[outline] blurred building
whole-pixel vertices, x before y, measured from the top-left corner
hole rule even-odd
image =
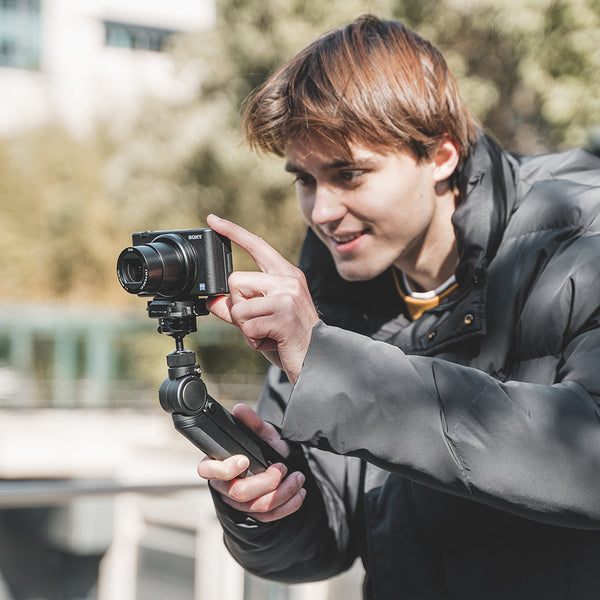
[[[158,407],[155,389],[126,378],[119,372],[120,340],[155,325],[99,312],[95,309],[76,311],[59,306],[14,306],[0,303],[0,600],[273,600],[349,600],[359,597],[360,570],[327,583],[287,586],[266,582],[246,574],[225,551],[207,487],[195,474],[200,452],[173,429],[170,417]],[[146,97],[177,103],[197,91],[197,69],[176,65],[166,51],[173,35],[210,29],[215,20],[215,0],[0,0],[0,136],[13,136],[46,123],[59,123],[80,137],[100,126],[109,126],[117,132],[130,123]],[[257,381],[207,381],[211,394],[225,404],[257,397]],[[167,374],[163,356],[156,356],[159,368]]]
[[[195,76],[189,72],[180,72],[165,53],[172,35],[209,28],[215,21],[215,0],[38,0],[0,0],[0,96],[0,135],[11,134],[56,119],[78,134],[84,134],[100,120],[111,124],[117,130],[134,115],[141,101],[148,96],[161,98],[175,103],[195,89]]]

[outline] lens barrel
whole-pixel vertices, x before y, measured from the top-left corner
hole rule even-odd
[[[117,275],[122,287],[131,294],[155,294],[167,297],[171,297],[184,292],[191,277],[193,282],[194,256],[194,250],[190,247],[189,243],[180,236],[171,234],[158,237],[150,243],[129,247],[122,251],[117,262]]]

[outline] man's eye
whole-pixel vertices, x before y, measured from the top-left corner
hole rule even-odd
[[[310,185],[314,182],[314,178],[312,176],[305,174],[300,174],[302,173],[298,174],[297,174],[294,180],[294,183],[300,184],[302,186],[306,186]]]
[[[340,172],[340,176],[343,181],[348,182],[355,182],[364,174],[364,170],[349,170]]]

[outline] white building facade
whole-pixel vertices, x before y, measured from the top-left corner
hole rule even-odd
[[[97,121],[109,121],[117,128],[128,122],[143,99],[150,96],[176,103],[194,91],[196,82],[184,73],[178,73],[165,51],[171,35],[210,28],[215,23],[215,4],[212,0],[50,0],[0,0],[0,135],[12,135],[55,119],[79,135],[85,135]]]

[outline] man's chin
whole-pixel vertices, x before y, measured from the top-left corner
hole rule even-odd
[[[341,278],[349,282],[353,282],[368,281],[380,275],[385,269],[378,270],[376,268],[357,265],[345,265],[336,263],[336,269]]]

